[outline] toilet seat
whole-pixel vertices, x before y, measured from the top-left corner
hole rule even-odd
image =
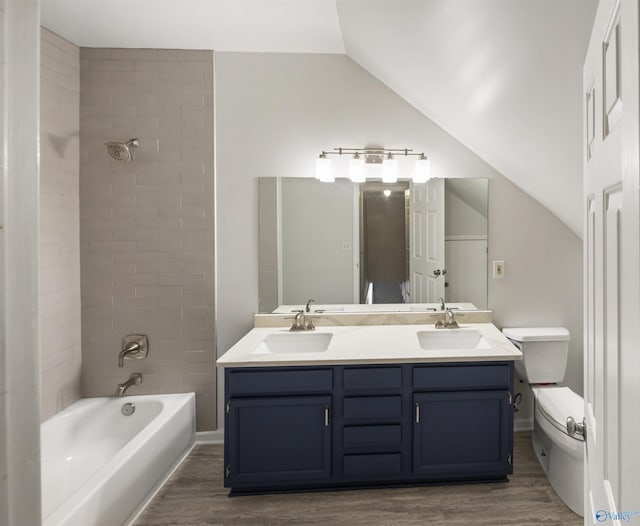
[[[536,407],[539,411],[540,415],[554,427],[570,438],[579,441],[584,441],[584,439],[580,434],[569,435],[567,429],[567,418],[571,417],[577,422],[582,422],[584,418],[584,399],[567,387],[549,386],[536,386],[531,388],[534,394],[536,402]]]

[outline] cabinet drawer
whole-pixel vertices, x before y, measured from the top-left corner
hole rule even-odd
[[[333,371],[329,369],[289,369],[275,370],[271,368],[263,370],[254,370],[231,369],[227,376],[227,387],[229,396],[268,394],[287,394],[296,393],[303,394],[308,393],[331,392],[333,385]]]
[[[452,365],[448,366],[417,366],[413,368],[413,387],[417,389],[438,391],[510,388],[511,383],[511,371],[509,365],[470,365],[458,366]]]
[[[344,387],[345,391],[355,390],[390,389],[401,389],[402,385],[402,369],[399,367],[370,367],[368,368],[346,368],[344,371]]]
[[[402,459],[400,453],[390,453],[388,454],[346,455],[343,458],[343,472],[345,476],[350,477],[383,476],[399,476],[402,471]]]
[[[344,428],[343,443],[345,448],[367,448],[380,447],[384,448],[397,447],[401,446],[402,440],[401,425],[372,425],[370,426],[348,426]]]
[[[400,418],[402,415],[402,401],[401,396],[385,396],[381,397],[353,397],[344,399],[344,420],[370,420],[391,419]]]

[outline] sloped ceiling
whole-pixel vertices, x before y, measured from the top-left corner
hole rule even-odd
[[[362,10],[363,1],[337,0],[346,54],[458,139],[496,169],[550,210],[580,236],[582,231],[581,201],[582,197],[582,67],[597,3],[593,0],[438,0],[395,2],[391,0],[370,0]]]
[[[581,132],[582,128],[582,65],[598,0],[42,0],[42,24],[77,45],[89,47],[133,47],[207,49],[222,51],[320,53],[345,53],[538,201],[581,236],[582,160]]]

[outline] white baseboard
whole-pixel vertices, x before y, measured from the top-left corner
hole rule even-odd
[[[514,431],[517,432],[532,431],[534,426],[533,425],[533,420],[530,418],[517,418],[517,416],[514,420]]]
[[[224,429],[218,429],[218,430],[198,432],[196,434],[196,444],[224,444]]]

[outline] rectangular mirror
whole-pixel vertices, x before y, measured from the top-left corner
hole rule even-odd
[[[345,180],[327,183],[307,178],[259,178],[259,286],[260,312],[271,312],[280,305],[301,305],[311,298],[319,305],[354,304],[383,304],[394,310],[393,305],[408,304],[438,303],[441,296],[448,303],[469,303],[480,309],[487,308],[488,180],[480,178],[433,179],[426,184],[369,182],[358,184]]]

